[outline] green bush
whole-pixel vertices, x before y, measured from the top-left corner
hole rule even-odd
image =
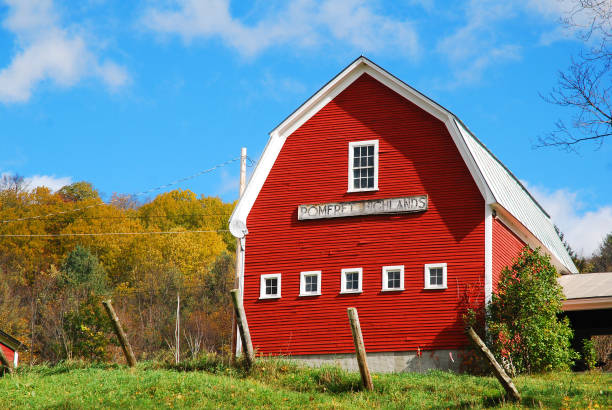
[[[594,342],[590,339],[582,339],[582,350],[581,355],[587,369],[590,370],[594,369],[597,363],[597,354]]]
[[[570,347],[573,334],[567,318],[559,320],[563,297],[562,289],[557,280],[558,275],[548,256],[541,254],[539,249],[525,247],[511,267],[503,270],[497,291],[488,307],[487,319],[489,346],[510,374],[529,373],[569,369],[578,355]]]

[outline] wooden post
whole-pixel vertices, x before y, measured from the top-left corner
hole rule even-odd
[[[10,375],[12,372],[12,366],[11,364],[6,357],[1,347],[0,349],[0,364],[4,366],[7,370],[7,371]]]
[[[358,364],[364,388],[369,391],[373,391],[373,384],[367,363],[366,353],[359,321],[357,310],[351,307],[347,309],[355,347]]]
[[[236,252],[235,275],[235,280],[234,287],[240,290],[240,274],[242,267],[242,255],[241,248],[242,246],[240,238],[236,238]],[[242,195],[246,186],[246,168],[247,150],[244,146],[241,150],[240,173],[239,200]],[[231,344],[232,358],[235,359],[238,345],[237,328],[237,319],[235,313],[232,317],[232,333]]]
[[[242,350],[246,360],[247,366],[249,368],[251,367],[254,361],[254,353],[249,330],[247,321],[243,306],[240,297],[239,289],[233,289],[231,292],[232,299],[238,327],[240,334],[242,345]]]
[[[513,383],[511,379],[497,361],[491,352],[485,344],[470,326],[468,329],[468,334],[472,340],[478,347],[482,355],[488,360],[492,367],[495,375],[506,391],[511,398],[516,401],[520,401],[521,399],[520,395]]]
[[[136,364],[136,359],[133,352],[126,335],[120,323],[119,319],[114,310],[111,303],[111,300],[106,300],[102,302],[105,308],[113,326],[115,332],[119,340],[123,350],[127,362],[130,367],[134,367]]]

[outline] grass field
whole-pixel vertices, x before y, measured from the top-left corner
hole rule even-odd
[[[133,369],[115,365],[61,364],[54,367],[39,366],[22,368],[13,375],[0,378],[0,408],[246,408],[448,408],[521,407],[505,401],[502,389],[496,379],[440,372],[417,374],[374,375],[375,392],[359,391],[359,374],[348,373],[333,367],[318,369],[303,368],[287,362],[260,361],[250,373],[232,368],[219,361],[207,358],[174,366],[151,363],[144,363]],[[591,372],[582,374],[562,373],[517,377],[514,382],[523,396],[522,407],[572,408],[612,408],[612,373]]]

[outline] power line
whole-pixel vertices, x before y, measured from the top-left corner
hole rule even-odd
[[[138,235],[161,234],[174,234],[197,233],[213,233],[230,232],[226,229],[221,229],[219,230],[197,230],[175,231],[163,231],[141,232],[112,232],[90,233],[71,233],[49,234],[0,234],[0,237],[33,237],[48,238],[55,237],[78,236],[98,236],[121,235]]]
[[[180,183],[197,177],[210,172],[227,165],[240,159],[240,157],[236,157],[216,165],[211,168],[207,169],[186,177],[178,179],[169,183],[134,194],[132,196],[142,196]],[[11,219],[0,221],[4,223],[45,218],[52,216],[60,215],[79,211],[95,207],[109,204],[102,202],[100,203],[94,204],[74,209],[36,216]]]
[[[85,220],[94,219],[136,219],[159,218],[163,218],[186,217],[191,217],[202,218],[209,217],[230,216],[232,213],[223,213],[221,214],[186,214],[164,215],[132,215],[110,216],[79,216],[79,219],[87,219]],[[61,218],[53,218],[49,217],[48,220],[58,220]]]

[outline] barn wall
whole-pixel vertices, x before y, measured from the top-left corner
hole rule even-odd
[[[348,353],[354,351],[347,316],[347,307],[357,307],[367,349],[372,352],[417,350],[454,349],[465,345],[461,318],[466,292],[471,292],[473,303],[482,306],[484,295],[484,201],[444,124],[370,77],[364,74],[292,134],[287,139],[247,219],[244,289],[244,303],[254,346],[260,354],[301,355],[327,353]],[[429,208],[425,213],[297,221],[297,208],[299,204],[386,198],[419,194],[429,194]],[[352,141],[380,139],[379,192],[347,193],[348,142]],[[424,263],[448,263],[448,290],[424,290]],[[382,278],[381,270],[383,265],[405,265],[405,292],[381,292]],[[341,268],[363,267],[363,294],[340,295]],[[299,298],[300,271],[322,270],[322,296]],[[259,300],[260,274],[282,273],[282,299]]]
[[[8,361],[12,364],[14,363],[14,354],[13,350],[12,350],[0,343],[0,347]]]
[[[493,269],[492,273],[493,281],[493,291],[496,293],[502,270],[509,265],[510,267],[526,244],[516,235],[498,218],[494,218],[492,235],[493,241],[493,252],[492,265]]]

